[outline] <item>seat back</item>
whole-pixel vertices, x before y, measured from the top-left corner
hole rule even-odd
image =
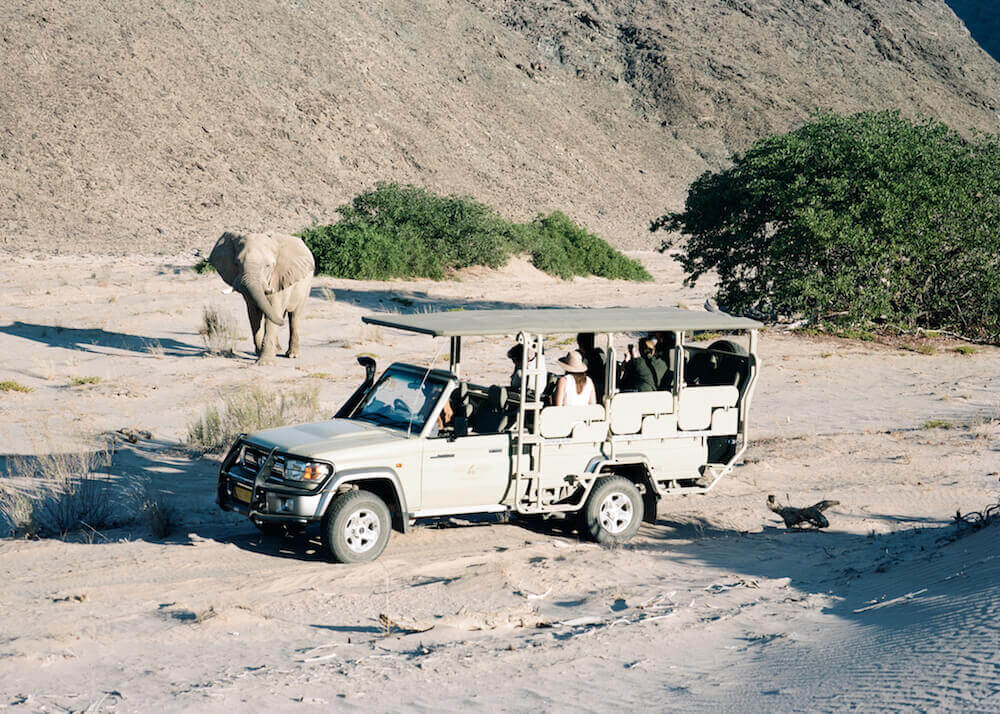
[[[486,403],[475,412],[472,417],[472,427],[478,433],[483,434],[498,433],[506,430],[511,425],[511,415],[507,408],[508,393],[506,388],[498,385],[491,385],[488,391]]]
[[[572,436],[575,425],[582,424],[589,425],[593,422],[599,422],[605,420],[605,409],[601,404],[580,406],[552,406],[541,409],[539,431],[544,438],[559,438]]]
[[[453,432],[455,436],[466,436],[469,432],[472,409],[467,382],[460,382],[452,393],[450,399],[453,412]]]
[[[613,395],[609,404],[610,413],[611,429],[614,434],[632,434],[640,431],[643,423],[643,417],[650,415],[654,416],[672,413],[674,404],[673,393],[668,390],[658,392],[624,392]]]

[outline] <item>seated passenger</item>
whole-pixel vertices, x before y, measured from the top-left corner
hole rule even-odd
[[[656,339],[655,353],[667,363],[668,367],[673,366],[673,357],[677,342],[677,338],[676,333],[667,331],[660,331],[653,334]]]
[[[531,392],[537,391],[541,384],[543,389],[547,382],[547,371],[545,366],[544,355],[538,355],[529,348],[527,357],[529,369],[541,370],[541,376],[530,376],[527,380],[527,389]],[[507,356],[512,362],[514,368],[510,380],[510,386],[512,390],[520,391],[522,384],[522,361],[525,349],[523,344],[517,343],[508,350]]]
[[[587,373],[594,386],[597,400],[603,399],[605,390],[605,360],[604,351],[595,346],[595,333],[579,333],[577,339],[578,351],[582,357]]]
[[[597,403],[596,392],[593,381],[587,374],[587,368],[579,352],[574,350],[569,352],[563,357],[557,360],[567,374],[558,379],[554,402],[554,406],[583,406]]]
[[[623,391],[635,391],[642,392],[668,390],[672,387],[672,375],[666,362],[655,352],[656,342],[653,337],[646,337],[639,341],[639,356],[626,363],[625,373],[622,386]]]

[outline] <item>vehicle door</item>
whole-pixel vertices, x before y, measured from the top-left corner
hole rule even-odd
[[[505,494],[511,474],[510,437],[508,433],[432,437],[424,440],[422,467],[422,491],[421,510],[450,509],[474,509],[479,506],[492,506],[498,504]]]

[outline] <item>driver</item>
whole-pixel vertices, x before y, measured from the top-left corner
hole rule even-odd
[[[425,399],[424,405],[421,409],[422,415],[428,415],[433,409],[442,391],[442,385],[425,380],[421,386]],[[447,400],[438,416],[436,426],[438,432],[451,427],[454,414],[454,412],[449,400]]]

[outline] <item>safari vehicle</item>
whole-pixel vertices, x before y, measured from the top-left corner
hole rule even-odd
[[[364,317],[363,322],[450,340],[448,370],[393,362],[377,379],[374,359],[360,357],[367,378],[331,420],[240,435],[221,464],[217,496],[219,507],[245,514],[264,531],[320,524],[324,544],[336,561],[352,563],[374,560],[383,552],[393,528],[405,533],[414,520],[460,514],[507,512],[531,517],[578,516],[581,533],[605,544],[625,543],[637,532],[643,520],[654,520],[659,499],[679,494],[708,492],[729,471],[747,446],[748,410],[760,366],[757,357],[757,322],[720,313],[667,309],[554,309],[486,310]],[[466,377],[462,362],[462,337],[515,335],[521,345],[521,383],[540,387],[544,375],[532,353],[543,356],[546,336],[594,332],[603,347],[605,393],[600,403],[581,406],[551,406],[543,389],[512,389],[500,384],[480,384]],[[659,391],[629,392],[618,389],[620,354],[615,341],[632,333],[663,332],[672,375]],[[746,346],[725,338],[700,347],[688,339],[699,331],[737,333]]]

